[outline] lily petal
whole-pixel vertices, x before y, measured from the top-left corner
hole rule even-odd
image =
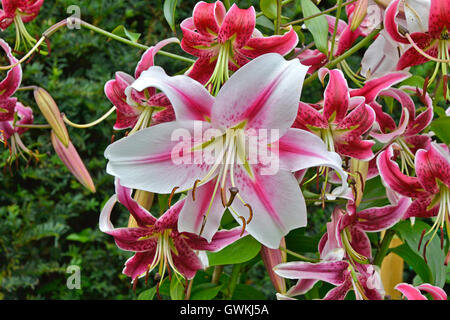
[[[0,99],[5,99],[9,97],[14,94],[14,93],[19,87],[21,83],[22,77],[22,69],[20,64],[8,70],[5,78],[0,83]],[[10,47],[7,42],[0,38],[0,45],[7,56],[9,64],[14,64],[19,61],[12,55],[12,51]]]
[[[333,122],[339,123],[345,116],[347,112],[350,98],[349,94],[348,85],[343,73],[339,69],[330,70],[325,68],[319,69],[319,77],[323,84],[324,79],[327,74],[329,75],[329,81],[325,90],[324,97],[324,105],[323,114],[326,119],[329,119],[333,116],[335,120]]]
[[[418,289],[411,285],[406,283],[401,283],[397,285],[396,284],[395,289],[399,291],[409,300],[427,300],[427,298],[423,295],[422,295]]]
[[[233,42],[235,48],[242,48],[247,42],[251,37],[255,28],[256,22],[256,17],[255,10],[253,6],[247,9],[241,9],[234,3],[228,11],[224,19],[219,31],[217,40],[221,44],[225,43],[228,39],[229,41],[234,35]]]
[[[423,187],[429,192],[433,194],[438,193],[440,188],[437,183],[437,179],[443,182],[448,187],[450,187],[450,154],[436,144],[432,142],[430,150],[424,150],[422,149],[417,151],[415,159],[416,174]]]

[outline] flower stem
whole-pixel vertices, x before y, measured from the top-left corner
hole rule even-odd
[[[389,248],[389,246],[395,234],[394,230],[391,229],[386,231],[380,246],[380,248],[375,256],[373,264],[379,266],[381,266],[381,264]]]
[[[337,8],[336,17],[334,28],[331,40],[331,47],[330,51],[328,55],[328,59],[331,60],[334,56],[335,39],[336,39],[337,32],[339,21],[340,16],[341,14],[342,4],[342,0],[338,0],[337,4]]]
[[[228,298],[231,299],[234,293],[236,287],[239,281],[240,274],[241,268],[241,264],[234,264],[233,267],[231,277],[229,282],[228,291]]]
[[[282,251],[286,252],[286,253],[291,255],[304,261],[311,262],[316,263],[314,262],[318,262],[321,260],[310,258],[292,251],[284,247],[280,246],[279,249]]]
[[[281,0],[277,0],[277,13],[275,29],[275,35],[279,35],[280,33],[281,24],[282,6],[282,2]]]

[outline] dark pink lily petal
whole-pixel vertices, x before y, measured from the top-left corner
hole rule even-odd
[[[255,58],[263,54],[274,52],[283,55],[285,55],[295,48],[298,42],[298,37],[296,33],[292,27],[288,32],[282,35],[278,35],[267,37],[256,37],[250,38],[244,46],[237,50],[242,54],[251,59]]]
[[[274,271],[280,276],[291,279],[314,279],[324,281],[336,285],[340,285],[344,283],[349,276],[348,263],[344,261],[336,261],[330,262],[326,261],[326,262],[315,263],[303,262],[290,262],[279,265],[274,268]]]
[[[164,230],[168,229],[177,230],[180,213],[186,202],[185,198],[176,202],[174,205],[170,206],[162,216],[160,216],[154,224],[155,228],[159,230]]]
[[[372,256],[371,249],[371,244],[366,232],[355,226],[351,226],[350,231],[351,238],[350,243],[353,249],[358,253],[370,259]],[[366,265],[357,265],[357,269],[360,270],[365,270]],[[343,225],[339,227],[343,230]]]
[[[205,36],[216,36],[219,32],[221,24],[222,24],[226,14],[226,10],[225,7],[221,1],[217,1],[213,3],[207,3],[203,1],[199,1],[195,6],[193,12],[193,20],[196,30],[201,34]]]
[[[379,208],[372,208],[366,209],[357,213],[356,226],[366,232],[378,232],[389,228],[398,222],[403,216],[411,203],[410,198],[402,197],[396,205],[392,205]]]
[[[425,105],[426,109],[418,115],[414,117],[414,120],[408,124],[405,134],[409,136],[412,136],[417,134],[424,130],[431,122],[433,118],[433,103],[428,93],[425,93]],[[402,87],[401,90],[411,90],[415,93],[416,89],[412,87]],[[423,90],[419,89],[419,94],[423,95]]]
[[[193,199],[192,190],[188,191],[188,195],[186,199],[186,204],[183,208],[180,214],[180,218],[178,224],[178,230],[181,232],[187,232],[199,235],[210,242],[220,226],[220,221],[225,210],[224,206],[222,204],[220,194],[220,188],[216,193],[215,197],[212,198],[217,180],[218,179],[212,179],[212,180],[200,186],[197,186],[195,193],[195,200]],[[208,214],[205,224],[203,225],[206,214]]]
[[[364,292],[364,294],[367,298],[369,300],[383,300],[383,296],[380,293],[380,289],[378,288],[372,288],[371,283],[369,283],[368,278],[365,276],[359,276],[358,279],[363,288]]]
[[[295,296],[304,294],[310,290],[316,284],[318,280],[314,279],[299,279],[296,284],[287,291],[286,295],[290,297],[294,297]]]
[[[14,93],[19,87],[21,83],[22,77],[22,69],[20,64],[8,70],[6,77],[0,83],[0,99],[5,99],[9,97],[14,94]],[[14,64],[19,61],[12,55],[12,51],[10,47],[7,42],[0,38],[0,45],[7,56],[9,64]]]
[[[193,234],[187,234],[183,233],[183,235],[187,235],[187,238],[185,240],[191,248],[195,250],[210,251],[214,252],[219,251],[229,245],[233,243],[241,238],[242,228],[237,226],[236,228],[229,230],[221,230],[216,232],[212,238],[210,242],[203,237]],[[246,232],[243,236],[247,236]]]
[[[323,114],[319,112],[314,108],[310,105],[302,102],[299,103],[298,113],[295,121],[292,128],[297,128],[310,131],[310,127],[320,128],[321,129],[325,129],[329,127],[328,121],[324,118]]]
[[[450,155],[436,144],[432,143],[430,150],[417,150],[415,160],[416,174],[421,184],[429,193],[435,194],[439,192],[440,188],[437,183],[437,179],[438,179],[450,188]]]
[[[399,193],[408,197],[417,197],[425,193],[424,192],[423,188],[418,178],[414,177],[410,177],[403,174],[397,164],[392,160],[393,156],[393,149],[391,144],[385,151],[381,152],[377,159],[377,165],[381,176],[384,182],[391,188],[395,191]]]
[[[396,284],[395,289],[399,291],[409,300],[428,300],[425,296],[421,294],[420,290],[409,284],[405,283],[401,283],[397,285]]]
[[[425,283],[418,286],[417,285],[417,289],[422,290],[427,292],[432,296],[434,300],[447,300],[447,295],[445,291],[439,287],[431,285],[427,283]]]
[[[216,65],[217,60],[211,61],[210,57],[205,57],[207,58],[201,58],[197,59],[190,70],[187,74],[189,77],[201,83],[201,84],[205,84],[208,82],[212,75]]]
[[[307,49],[297,56],[297,57],[303,65],[310,66],[307,73],[310,74],[314,73],[317,70],[324,66],[328,61],[328,57],[323,53],[317,49],[311,50],[312,49]],[[296,51],[301,49],[295,49]]]
[[[406,129],[407,122],[404,122],[403,126],[406,127],[402,129],[397,128],[397,126],[395,122],[389,114],[384,112],[382,106],[378,102],[374,101],[370,105],[374,111],[376,115],[376,128],[371,133],[375,134],[373,137],[380,141],[384,142],[388,142],[393,137],[385,136],[386,132],[389,132],[392,136],[396,136],[402,133]],[[391,133],[397,130],[404,130],[401,132],[396,132],[392,135]],[[398,127],[403,127],[401,125]]]
[[[412,75],[406,72],[405,72],[393,72],[384,76],[367,81],[363,87],[359,89],[350,90],[350,97],[358,96],[362,96],[366,98],[366,103],[370,104],[370,103],[374,101],[380,92],[410,77]]]
[[[336,151],[339,155],[347,156],[362,160],[367,160],[371,159],[374,155],[372,149],[372,148],[375,143],[375,141],[364,140],[351,138],[342,139],[335,141],[335,145]]]
[[[222,44],[229,40],[234,36],[233,41],[233,46],[236,48],[242,48],[248,41],[251,37],[255,28],[256,22],[256,17],[255,10],[253,6],[247,9],[241,9],[235,4],[233,4],[227,13],[220,28],[217,39],[220,44]]]
[[[335,53],[335,56],[339,56],[352,47],[353,43],[357,40],[358,37],[363,35],[360,29],[358,28],[354,31],[352,31],[350,26],[349,24],[339,36],[339,39],[337,49]]]
[[[210,58],[217,55],[219,52],[219,47],[216,42],[215,38],[211,35],[207,36],[196,32],[195,26],[193,18],[184,19],[180,25],[180,27],[183,33],[183,38],[181,42],[181,46],[184,51],[198,57]]]
[[[171,103],[175,112],[177,120],[204,120],[211,115],[211,110],[214,99],[202,85],[193,79],[183,75],[179,75],[171,77],[167,75],[163,69],[154,65],[153,67],[143,72],[139,78],[128,88],[126,93],[134,89],[141,92],[145,89],[154,87],[162,91],[167,97]]]
[[[407,44],[409,43],[407,39],[402,35],[399,33],[398,29],[398,25],[395,19],[397,15],[399,9],[398,8],[401,1],[402,0],[395,0],[391,2],[390,3],[385,12],[384,23],[384,27],[385,29],[392,38],[393,39],[398,42]]]
[[[324,116],[329,122],[331,117],[335,118],[333,122],[338,123],[344,118],[347,112],[350,96],[347,82],[342,72],[338,69],[330,70],[325,68],[319,69],[319,77],[323,84],[324,79],[327,74],[329,75],[329,80],[326,88],[324,94],[324,103],[323,114]]]
[[[127,188],[122,185],[119,179],[115,179],[115,189],[117,196],[119,202],[126,207],[131,214],[132,214],[139,226],[145,227],[146,226],[155,224],[156,218],[152,216],[149,212],[138,204],[138,202],[131,197],[132,189]]]
[[[193,251],[182,237],[178,236],[179,237],[175,237],[173,242],[175,247],[176,251],[172,251],[171,255],[173,262],[174,267],[182,274],[188,279],[192,279],[195,275],[197,271],[205,267],[195,252]]]
[[[347,294],[350,290],[352,287],[352,282],[350,276],[345,280],[345,282],[335,288],[334,288],[327,293],[323,300],[344,300]]]
[[[409,136],[405,138],[405,141],[413,154],[414,154],[420,149],[428,150],[432,147],[431,146],[432,141],[430,137],[425,135],[417,135],[413,136]]]
[[[287,131],[294,121],[296,116],[303,82],[307,68],[297,60],[286,61],[280,54],[270,53],[259,57],[244,66],[225,83],[216,97],[211,117],[213,123],[229,128],[247,121],[246,128],[261,129],[278,129],[280,137]],[[283,107],[283,112],[277,112],[281,103]]]
[[[3,10],[0,10],[0,27],[3,31],[10,25],[14,22],[14,18],[19,12],[22,21],[26,23],[32,21],[36,17],[40,10],[40,9],[44,2],[44,0],[34,0],[28,1],[18,0],[2,0],[2,6]]]
[[[427,196],[421,196],[415,199],[408,208],[403,218],[403,219],[407,219],[412,217],[429,218],[433,217],[437,215],[439,210],[439,202],[431,208],[430,207],[433,198],[432,194]]]
[[[411,37],[420,49],[422,49],[424,52],[433,57],[438,58],[438,40],[434,39],[426,33],[412,33]],[[397,66],[397,70],[402,70],[406,68],[422,64],[430,60],[420,53],[413,47],[411,47],[403,53],[398,62]]]
[[[127,275],[133,279],[133,281],[140,276],[144,275],[148,269],[148,266],[152,264],[156,252],[156,248],[152,250],[147,252],[138,252],[132,257],[126,261],[124,271],[123,269],[123,274]]]
[[[13,120],[14,118],[15,107],[17,103],[17,99],[15,98],[8,98],[0,100],[0,122]]]
[[[431,36],[436,39],[440,39],[443,32],[450,29],[450,17],[449,13],[450,9],[450,2],[446,0],[430,0],[431,2],[429,16],[428,27],[428,31]]]
[[[341,219],[344,214],[342,210],[337,206],[333,211],[331,217],[331,221],[327,223],[326,227],[327,231],[321,239],[319,243],[318,248],[320,255],[322,259],[331,261],[336,260],[342,260],[343,256],[341,257],[335,257],[339,250],[336,250],[342,248],[341,235],[340,236],[341,229],[340,227],[341,223]],[[343,253],[343,250],[340,251]]]
[[[135,76],[136,80],[142,73],[144,71],[148,69],[152,66],[154,66],[154,60],[157,53],[165,46],[172,43],[179,43],[179,42],[178,38],[174,37],[160,41],[156,45],[151,47],[145,51],[137,65],[135,72]]]

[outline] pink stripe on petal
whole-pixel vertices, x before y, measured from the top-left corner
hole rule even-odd
[[[422,290],[427,292],[432,296],[434,300],[447,300],[447,295],[445,291],[439,287],[425,283],[418,286],[416,287],[420,290]]]
[[[335,261],[331,262],[312,263],[306,262],[290,262],[278,265],[273,270],[280,276],[291,279],[314,279],[324,281],[336,285],[340,285],[344,283],[349,275],[348,266],[350,265],[344,261]]]

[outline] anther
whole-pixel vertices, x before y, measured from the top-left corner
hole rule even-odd
[[[138,278],[136,277],[133,283],[133,290],[136,295],[136,289],[138,281]]]
[[[246,221],[244,217],[243,216],[239,216],[237,217],[241,219],[243,224],[242,226],[242,230],[240,236],[241,238],[244,233],[246,228]]]
[[[171,202],[174,195],[176,191],[179,187],[174,187],[172,190],[168,200],[168,208],[172,207],[171,206]]]
[[[444,244],[444,231],[442,226],[440,227],[441,235],[440,240],[441,250],[443,250]]]
[[[249,210],[249,218],[248,218],[246,223],[248,224],[252,221],[253,215],[253,211],[251,207],[247,202],[245,205]]]
[[[420,251],[421,244],[423,240],[424,236],[426,232],[426,230],[425,228],[422,232],[419,242],[417,250]]]
[[[197,179],[194,183],[193,189],[192,192],[192,198],[194,202],[195,200],[195,194],[198,183],[202,180]]]
[[[159,282],[161,279],[161,275],[158,273],[157,272],[154,276],[154,280],[157,282]]]
[[[145,279],[145,285],[148,286],[148,282],[149,274],[150,265],[149,264],[146,270]]]
[[[426,249],[429,243],[430,239],[428,239],[425,244],[424,246],[423,253],[423,257],[426,264],[428,264],[427,261],[426,253]]]
[[[221,197],[222,203],[224,207],[229,207],[233,202],[235,198],[239,191],[239,189],[235,187],[230,187],[229,189],[230,193],[230,197],[227,202],[226,199],[226,192],[223,187],[222,189],[221,187]]]
[[[115,135],[112,135],[111,138],[111,145],[113,143],[115,139]]]

